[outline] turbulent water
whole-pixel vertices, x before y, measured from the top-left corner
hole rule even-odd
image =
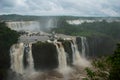
[[[67,67],[67,64],[66,53],[63,46],[61,42],[58,42],[54,43],[56,47],[58,55],[59,68],[59,69],[63,69]]]
[[[11,57],[11,69],[16,72],[19,73],[21,73],[22,74],[24,70],[23,65],[23,60],[24,48],[24,44],[22,43],[17,44],[13,45],[10,51]]]
[[[32,71],[34,70],[34,66],[32,54],[32,44],[28,44],[29,49],[28,53],[28,57],[27,60],[29,65],[28,68],[31,72]]]
[[[85,58],[85,55],[82,54],[85,54],[86,49],[84,44],[86,44],[86,43],[84,43],[84,41],[83,40],[81,40],[81,43],[82,43],[82,53],[80,53],[80,51],[78,50],[77,44],[76,44],[76,39],[73,39],[71,43],[71,48],[73,53],[73,63],[74,65],[82,66],[82,67],[89,67],[90,66],[90,62]],[[83,52],[84,52],[84,53]],[[83,56],[82,55],[83,55]]]
[[[79,62],[81,57],[79,52],[78,49],[76,42],[76,40],[74,38],[71,43],[71,46],[73,54],[73,64],[75,64]]]
[[[45,72],[37,71],[34,69],[34,61],[32,53],[32,44],[30,43],[18,43],[13,45],[10,50],[11,58],[11,66],[12,72],[13,70],[16,74],[20,74],[22,75],[22,79],[20,80],[46,80],[46,78],[48,78],[47,80],[68,80],[73,78],[73,80],[75,80],[76,76],[75,78],[76,74],[77,76],[79,75],[80,80],[84,77],[85,77],[86,73],[85,75],[84,69],[85,67],[89,67],[90,65],[90,63],[85,59],[86,58],[81,56],[83,53],[80,53],[77,46],[76,42],[76,38],[74,38],[70,40],[71,44],[72,54],[73,60],[72,58],[73,62],[73,66],[80,66],[78,67],[72,67],[68,66],[67,59],[67,53],[66,53],[63,45],[62,42],[56,41],[58,40],[52,41],[48,41],[48,42],[53,44],[54,45],[55,45],[58,56],[58,65],[57,72],[55,68],[55,70]],[[85,49],[86,39],[84,38],[80,38],[84,40],[81,40],[82,44],[82,52],[84,52],[85,55],[85,53],[86,47]],[[25,54],[27,55],[26,60],[26,61],[28,64],[26,68],[23,66],[25,66],[24,63],[24,58]],[[83,71],[81,72],[79,74],[79,71]],[[41,76],[45,76],[44,78]],[[13,80],[17,80],[15,79],[17,78],[13,79]],[[21,76],[17,77],[18,78]],[[25,52],[26,50],[26,54]]]
[[[25,45],[24,43],[19,43],[14,45],[13,45],[10,50],[11,58],[11,68],[14,72],[22,74],[26,72],[24,72],[25,70],[23,62],[24,53]],[[29,49],[27,55],[28,53],[27,61],[29,66],[28,67],[29,70],[34,70],[34,65],[32,56],[32,52],[31,49],[32,51],[31,46],[33,45],[29,44],[28,43],[28,47]]]

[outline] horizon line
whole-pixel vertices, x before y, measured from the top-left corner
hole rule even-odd
[[[52,16],[50,17],[55,16],[64,16],[62,17],[66,16],[67,18],[67,16],[76,17],[120,17],[120,16],[107,16],[103,15],[105,16],[101,15],[102,16],[98,15],[100,16],[96,15],[83,15],[85,16],[79,15],[71,15],[63,14],[65,15],[59,14],[53,15],[39,15],[27,14],[20,14],[8,13],[2,13],[4,14],[0,14],[0,16],[6,15],[5,16],[9,15],[13,15],[26,16],[40,16],[41,17],[42,16],[47,17],[48,16],[48,17]]]

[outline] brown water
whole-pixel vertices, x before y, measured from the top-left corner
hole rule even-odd
[[[28,76],[24,76],[24,79],[22,80],[83,80],[83,78],[87,77],[86,73],[83,67],[77,66],[75,66],[72,68],[68,70],[70,71],[66,72],[65,70],[65,73],[61,73],[56,70],[43,72],[37,72],[39,73],[35,72],[37,73],[32,73]]]

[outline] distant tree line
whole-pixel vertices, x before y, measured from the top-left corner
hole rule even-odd
[[[61,22],[60,20],[57,26],[58,26],[58,27],[51,29],[57,33],[61,33],[69,35],[82,36],[88,36],[97,35],[100,36],[98,35],[107,36],[117,39],[120,39],[120,22],[108,22],[104,20],[100,22],[96,22],[90,23],[85,22],[79,25],[74,25],[68,24],[65,20],[61,20]]]

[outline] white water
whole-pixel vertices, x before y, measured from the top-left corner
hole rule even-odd
[[[14,22],[6,22],[9,28],[13,29],[11,30],[22,31],[22,30],[25,31],[34,31],[38,30],[36,31],[40,30],[39,23],[40,22],[34,21],[16,21]]]
[[[13,45],[10,50],[11,60],[11,68],[14,72],[22,74],[27,72],[26,71],[28,72],[29,70],[29,72],[34,70],[34,66],[32,54],[32,50],[31,52],[32,48],[31,50],[32,45],[30,44],[28,44],[29,49],[28,54],[27,60],[28,64],[28,66],[26,70],[24,68],[23,60],[24,52],[24,48],[25,50],[24,45],[24,43],[20,43]]]
[[[23,60],[24,48],[24,44],[22,43],[17,44],[13,45],[11,49],[10,48],[11,61],[11,69],[16,72],[19,73],[21,73],[22,74],[24,70],[23,65]]]
[[[67,64],[66,53],[63,46],[61,42],[58,42],[54,43],[56,47],[58,55],[59,68],[58,66],[58,68],[62,70],[62,69],[67,68]]]
[[[42,19],[44,20],[34,21],[16,21],[6,22],[7,25],[10,29],[18,31],[31,31],[35,32],[38,31],[36,32],[43,31],[49,31],[51,28],[56,27],[57,21],[56,21],[53,19],[44,19],[46,20]]]
[[[71,46],[73,54],[73,64],[76,65],[84,67],[88,67],[91,66],[89,61],[84,57],[81,56],[78,49],[76,42],[76,39],[71,40],[74,42],[71,42]],[[83,49],[84,49],[84,48],[83,47]]]
[[[34,66],[32,54],[32,44],[29,44],[29,48],[28,59],[27,60],[29,65],[28,68],[31,72],[32,71],[34,70]]]
[[[24,43],[18,43],[20,44],[16,44],[12,46],[10,51],[11,55],[11,68],[14,72],[22,74],[23,78],[25,78],[25,80],[31,80],[29,79],[35,80],[39,80],[35,77],[40,76],[41,76],[41,72],[38,72],[34,70],[34,64],[32,56],[32,44],[29,43],[28,45],[29,49],[27,58],[28,66],[28,67],[24,69],[23,60],[24,48],[25,50],[24,45]],[[53,43],[56,47],[57,52],[58,56],[58,64],[59,64],[57,69],[59,73],[60,71],[61,75],[62,73],[63,75],[64,80],[69,80],[69,73],[72,73],[73,69],[68,66],[67,63],[67,57],[66,53],[62,44],[62,42],[58,42],[57,40],[53,41],[50,41],[48,40],[49,43]],[[77,44],[76,43],[76,39],[74,38],[71,43],[71,47],[73,54],[73,63],[75,66],[88,67],[90,66],[89,60],[88,62],[84,57],[83,58],[80,54],[78,50]],[[32,79],[32,78],[36,78],[37,79]]]
[[[76,42],[76,40],[75,39],[71,40],[74,42],[71,42],[71,47],[73,54],[73,64],[78,64],[80,60],[81,57],[79,52],[78,49]]]
[[[66,20],[67,23],[71,25],[79,25],[85,22],[90,23],[92,23],[96,21],[97,20],[82,20],[78,19],[76,20]],[[98,21],[100,21],[99,19]]]

